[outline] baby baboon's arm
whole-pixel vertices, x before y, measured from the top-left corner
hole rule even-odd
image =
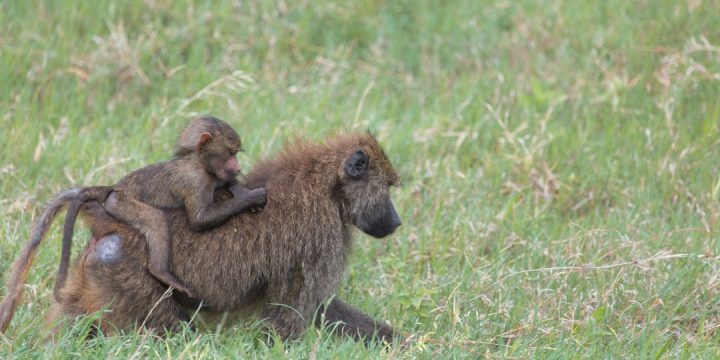
[[[226,220],[230,217],[254,206],[260,206],[264,204],[268,195],[264,188],[250,190],[240,186],[234,186],[229,189],[233,194],[233,198],[213,202],[213,197],[214,189],[208,189],[200,191],[190,192],[185,199],[185,203],[191,228],[195,231],[204,231],[216,227]]]

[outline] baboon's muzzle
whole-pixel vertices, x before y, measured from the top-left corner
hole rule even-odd
[[[402,224],[401,220],[395,209],[393,204],[389,197],[388,197],[383,205],[375,216],[373,221],[369,222],[368,229],[361,229],[366,233],[377,238],[382,238],[391,234]]]

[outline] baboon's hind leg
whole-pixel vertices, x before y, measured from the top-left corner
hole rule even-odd
[[[105,333],[112,333],[116,330],[126,330],[141,325],[147,329],[160,332],[177,330],[190,320],[187,313],[154,278],[146,272],[140,258],[128,253],[128,248],[123,243],[128,240],[114,232],[99,239],[92,238],[77,261],[64,285],[60,290],[49,319],[56,323],[58,319],[75,317],[103,311],[100,315],[99,326]]]

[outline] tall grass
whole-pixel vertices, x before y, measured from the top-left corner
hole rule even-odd
[[[720,336],[720,26],[720,5],[715,1],[426,1],[292,1],[205,2],[140,0],[132,1],[0,1],[0,269],[7,269],[28,235],[33,221],[51,195],[73,185],[110,184],[131,170],[169,157],[177,130],[194,114],[209,113],[227,120],[241,133],[248,155],[241,159],[247,169],[256,158],[274,153],[295,133],[320,140],[338,129],[372,129],[403,177],[403,186],[393,194],[404,225],[388,240],[378,240],[359,234],[340,295],[377,318],[386,319],[411,338],[407,349],[366,348],[311,329],[300,342],[267,346],[262,340],[263,325],[256,321],[231,324],[217,331],[185,332],[163,339],[140,332],[86,340],[87,318],[66,329],[54,343],[42,339],[42,317],[48,310],[59,253],[59,231],[53,231],[32,271],[23,304],[7,334],[0,337],[1,357],[196,358],[252,357],[325,358],[407,357],[412,358],[539,358],[718,357]]]

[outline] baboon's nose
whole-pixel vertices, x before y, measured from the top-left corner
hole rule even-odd
[[[398,216],[396,223],[395,221],[394,225],[395,229],[398,227],[400,227],[402,224],[402,222]]]
[[[391,202],[390,207],[390,221],[391,233],[395,231],[398,227],[402,225],[402,222],[394,207]]]

